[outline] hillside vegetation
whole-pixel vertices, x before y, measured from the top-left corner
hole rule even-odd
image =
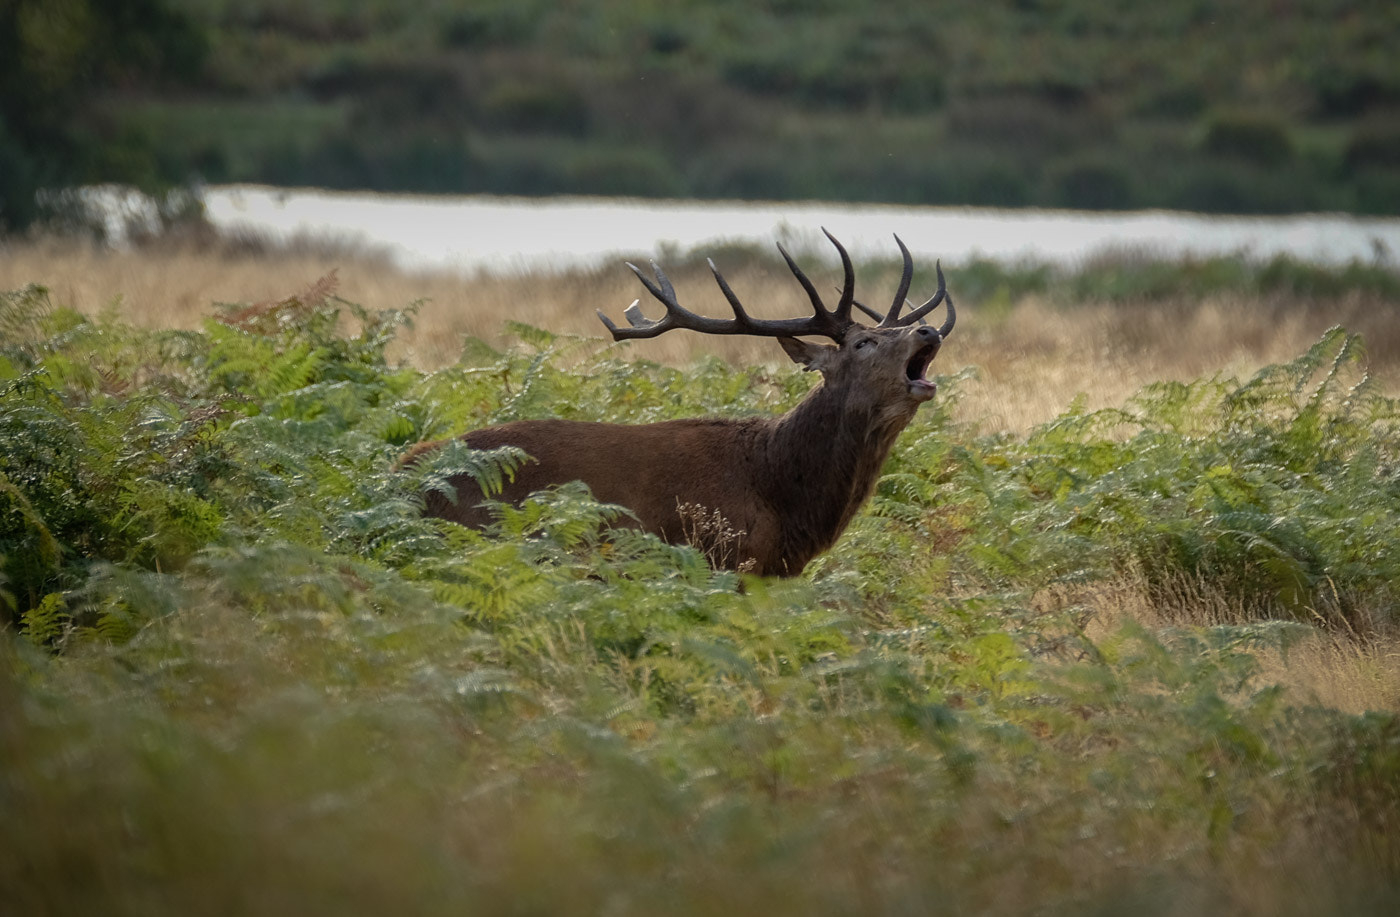
[[[188,35],[161,21],[147,42],[175,61],[181,48],[200,63],[160,82],[115,78],[76,116],[72,142],[91,145],[83,176],[150,181],[197,175],[205,180],[406,191],[814,199],[1115,209],[1161,207],[1218,212],[1344,211],[1400,214],[1400,9],[1386,0],[1118,2],[1055,0],[842,3],[831,0],[554,3],[547,0],[452,0],[429,4],[324,0],[192,0],[178,7]],[[48,50],[80,41],[81,27],[32,31]],[[52,49],[37,58],[61,69],[69,58]],[[120,0],[149,18],[154,0]],[[16,92],[40,83],[17,77]]]
[[[0,313],[0,535],[8,631],[0,635],[0,894],[19,913],[385,912],[774,914],[1115,912],[1392,913],[1400,898],[1400,687],[1394,674],[1400,557],[1400,404],[1368,374],[1361,340],[1341,328],[1252,375],[1155,384],[1103,411],[1075,405],[1025,433],[979,429],[954,415],[975,374],[944,363],[939,396],[903,435],[871,503],[834,550],[792,582],[713,573],[698,553],[609,525],[620,513],[570,486],[510,509],[484,534],[420,517],[421,493],[466,470],[488,491],[522,456],[447,448],[408,473],[394,466],[406,444],[520,416],[631,420],[785,410],[805,393],[810,376],[703,360],[684,370],[629,359],[641,349],[510,324],[506,345],[468,338],[458,362],[425,372],[387,356],[410,311],[364,309],[336,298],[329,278],[292,297],[226,308],[194,329],[139,329],[114,312],[84,318],[35,286],[4,295]]]

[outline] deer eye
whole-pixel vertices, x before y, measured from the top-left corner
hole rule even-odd
[[[855,342],[854,348],[858,350],[868,345],[872,345],[876,344],[876,340],[869,338],[861,339]]]

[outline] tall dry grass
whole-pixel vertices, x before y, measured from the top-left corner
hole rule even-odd
[[[1340,621],[1316,621],[1319,627],[1284,653],[1276,650],[1256,651],[1261,683],[1282,686],[1297,704],[1320,706],[1354,714],[1375,710],[1400,710],[1400,633],[1378,613],[1369,621],[1372,626],[1363,633]],[[1156,631],[1174,626],[1240,624],[1259,620],[1257,610],[1241,606],[1239,599],[1206,580],[1182,579],[1166,589],[1150,587],[1143,579],[1129,574],[1111,581],[1039,597],[1042,604],[1055,606],[1078,605],[1094,609],[1094,616],[1086,622],[1086,634],[1096,641],[1107,638],[1130,620]]]
[[[602,336],[595,309],[619,319],[624,308],[639,296],[653,315],[660,310],[622,264],[528,275],[403,270],[377,252],[306,243],[276,248],[250,240],[158,245],[123,251],[67,241],[37,240],[0,247],[0,290],[37,282],[50,288],[55,302],[92,314],[111,307],[139,326],[193,327],[213,313],[216,303],[252,303],[286,298],[334,270],[340,296],[376,310],[422,302],[414,327],[401,337],[401,355],[423,369],[455,362],[465,335],[501,342],[508,319],[571,334]],[[1400,322],[1392,308],[1352,298],[1338,302],[1270,302],[1227,297],[1153,304],[1079,303],[1068,306],[1030,297],[985,308],[962,298],[957,334],[938,361],[942,373],[975,365],[980,381],[964,390],[958,415],[987,429],[1021,431],[1055,416],[1080,395],[1090,408],[1118,403],[1149,382],[1244,374],[1300,353],[1331,325],[1340,323],[1383,344],[1372,352],[1374,368],[1392,382],[1400,382]],[[683,365],[705,354],[738,363],[782,363],[785,359],[770,340],[678,333],[631,345],[636,358]],[[767,317],[802,314],[809,308],[802,290],[783,269],[751,259],[724,272],[752,313]],[[727,306],[706,269],[692,265],[671,272],[684,305],[702,313],[727,316]],[[861,297],[878,304],[892,296],[895,278],[888,274],[879,283],[858,285]],[[932,287],[932,277],[917,276],[912,296]],[[958,293],[957,270],[949,271],[950,290]]]

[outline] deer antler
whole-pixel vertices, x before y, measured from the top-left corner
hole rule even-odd
[[[688,311],[678,303],[674,288],[660,267],[653,260],[654,281],[632,263],[626,263],[654,298],[665,306],[666,314],[658,320],[647,319],[636,300],[623,313],[631,327],[619,328],[600,309],[597,313],[615,340],[650,338],[678,327],[710,334],[744,334],[757,336],[790,337],[809,335],[825,336],[840,343],[854,322],[851,313],[854,302],[854,269],[847,250],[824,228],[824,233],[837,249],[842,262],[844,281],[839,302],[834,310],[827,310],[814,286],[781,244],[777,247],[790,269],[809,296],[815,312],[811,317],[769,320],[750,317],[712,260],[708,264],[735,317],[731,319],[707,318]]]
[[[946,339],[955,325],[956,313],[951,295],[947,292],[941,262],[936,262],[936,273],[939,287],[931,298],[908,314],[901,318],[899,313],[904,303],[912,281],[913,267],[912,257],[906,245],[895,235],[895,240],[903,257],[903,269],[899,287],[888,314],[880,321],[878,327],[904,327],[921,320],[941,303],[946,302],[947,318],[939,330],[940,338]],[[872,310],[862,308],[870,315]]]

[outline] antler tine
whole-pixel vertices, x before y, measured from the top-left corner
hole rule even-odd
[[[684,312],[676,300],[673,286],[659,266],[652,260],[651,265],[658,281],[654,282],[632,262],[626,262],[626,266],[635,274],[649,292],[666,307],[666,314],[659,320],[648,320],[640,309],[640,300],[636,300],[623,312],[631,328],[618,328],[601,310],[597,310],[598,315],[615,340],[646,338],[656,336],[674,327],[682,327],[675,319],[675,309]]]
[[[936,272],[938,280],[938,288],[934,295],[924,304],[898,321],[898,325],[907,325],[922,318],[943,302],[947,303],[948,316],[943,325],[939,328],[940,337],[946,338],[953,328],[956,318],[956,314],[951,295],[947,292],[945,280],[941,267],[941,262],[936,262]]]
[[[673,286],[659,265],[653,260],[650,264],[655,276],[655,282],[633,263],[626,261],[626,266],[633,271],[651,295],[663,304],[667,313],[658,320],[648,320],[640,309],[639,300],[635,300],[623,313],[631,328],[620,328],[598,309],[598,315],[616,341],[654,337],[674,328],[685,328],[708,333],[748,333],[747,324],[734,320],[711,319],[696,315],[680,306]]]
[[[633,327],[637,327],[645,325],[650,321],[646,319],[640,307],[640,299],[634,299],[633,303],[624,310],[624,316]]]
[[[917,316],[917,323],[922,326],[928,324],[924,316]],[[906,298],[904,302],[905,305],[912,307],[913,304]]]
[[[902,273],[900,283],[888,313],[880,323],[880,327],[895,327],[912,323],[912,319],[905,321],[899,321],[899,314],[907,296],[912,281],[913,271],[913,263],[912,256],[907,247],[895,233],[894,238],[901,252],[903,263]]]
[[[944,323],[939,327],[939,335],[941,340],[946,339],[952,330],[956,319],[956,312],[951,294],[945,292],[945,300],[947,312],[947,316]]]
[[[821,231],[837,249],[842,263],[843,273],[843,285],[840,291],[840,298],[834,313],[838,321],[848,324],[852,323],[851,310],[854,303],[854,287],[855,281],[853,264],[845,247],[823,226]]]
[[[815,315],[805,318],[758,320],[751,318],[712,261],[709,265],[723,294],[734,312],[734,319],[707,318],[690,312],[679,304],[674,288],[662,269],[655,262],[651,262],[655,280],[629,261],[626,266],[633,271],[651,295],[664,305],[666,313],[661,319],[651,320],[644,317],[637,300],[623,312],[632,328],[619,327],[599,310],[598,315],[616,341],[654,337],[675,328],[682,328],[709,334],[746,334],[758,336],[787,337],[809,335],[826,336],[839,342],[851,321],[842,322],[824,307],[811,284],[784,251],[785,258],[814,303]]]
[[[653,297],[670,307],[674,304],[674,289],[661,271],[655,261],[651,261],[650,265],[664,284],[664,287],[660,287],[639,268],[631,262],[625,262],[626,266],[636,275]]]
[[[870,318],[876,321],[877,323],[883,320],[883,315],[865,305],[860,301],[853,299],[852,305]]]
[[[813,284],[796,263],[780,242],[777,247],[791,271],[807,293],[811,302],[816,316],[821,317],[828,317],[832,314],[826,308]]]
[[[852,304],[854,308],[859,310],[865,315],[874,320],[877,324],[883,320],[883,316],[876,311],[865,305],[860,301],[852,298]],[[839,294],[842,292],[841,288],[835,288]]]
[[[618,335],[621,330],[615,325],[601,309],[596,309],[595,311],[600,320],[613,336],[615,340],[619,340]],[[636,300],[629,309],[634,308],[638,305]]]
[[[707,258],[707,263],[722,293],[725,297],[735,315],[737,321],[748,325],[750,319],[740,302],[712,260]]]
[[[673,286],[658,263],[652,259],[649,263],[655,275],[664,297],[659,297],[668,305],[680,308],[676,300],[676,294]]]

